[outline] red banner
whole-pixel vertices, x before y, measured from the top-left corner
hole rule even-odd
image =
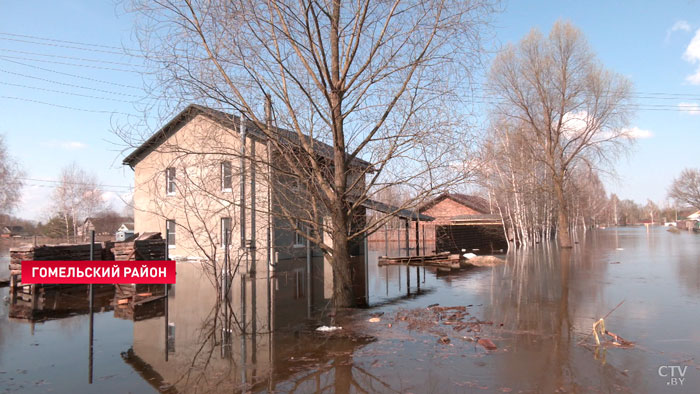
[[[124,283],[131,284],[174,284],[176,279],[176,266],[175,261],[21,261],[22,274],[21,283],[26,284],[120,284]]]

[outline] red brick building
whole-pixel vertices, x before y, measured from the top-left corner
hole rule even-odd
[[[443,193],[443,194],[428,202],[419,208],[419,212],[426,215],[434,217],[435,221],[432,224],[440,225],[445,224],[451,224],[454,217],[465,215],[484,215],[491,214],[491,210],[488,201],[480,197],[458,193]]]
[[[448,251],[455,253],[463,251],[482,253],[492,253],[503,249],[507,249],[507,245],[500,216],[492,214],[492,209],[488,201],[480,197],[458,193],[444,193],[420,207],[418,212],[435,218],[434,222],[424,223],[426,240],[432,240],[431,248],[427,248],[426,253]]]

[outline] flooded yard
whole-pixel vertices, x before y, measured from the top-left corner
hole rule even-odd
[[[282,261],[274,276],[235,277],[229,295],[218,297],[209,279],[193,264],[179,264],[177,284],[171,287],[168,297],[145,303],[122,303],[112,287],[96,290],[92,356],[86,287],[48,291],[26,303],[9,300],[7,287],[0,290],[0,392],[220,392],[243,391],[268,392],[617,392],[651,393],[664,392],[698,392],[700,380],[700,236],[691,233],[671,234],[661,227],[632,227],[589,231],[571,251],[561,251],[549,245],[509,253],[504,265],[442,273],[433,269],[377,266],[378,251],[370,251],[368,292],[371,308],[333,313],[329,305],[329,275],[322,261],[314,261],[309,270],[305,261]],[[594,322],[605,315],[605,328],[635,343],[633,347],[596,346],[590,331]],[[315,331],[319,325],[336,325],[344,328],[330,333]]]

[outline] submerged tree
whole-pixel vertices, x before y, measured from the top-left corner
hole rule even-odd
[[[565,22],[557,22],[547,37],[534,29],[516,45],[509,45],[494,61],[490,75],[490,90],[498,100],[493,110],[495,115],[508,122],[510,132],[524,135],[519,141],[519,149],[530,158],[543,166],[544,176],[551,188],[554,198],[551,206],[556,209],[556,230],[560,247],[572,247],[570,232],[570,215],[567,192],[574,168],[581,166],[597,170],[608,167],[632,138],[627,126],[630,92],[630,81],[604,68],[595,57],[580,30]]]
[[[260,156],[254,159],[302,182],[309,195],[301,201],[290,198],[281,205],[295,208],[271,213],[284,217],[297,232],[321,247],[332,264],[334,281],[333,300],[338,307],[354,304],[350,266],[351,244],[384,224],[395,211],[362,220],[365,202],[384,189],[400,184],[411,195],[398,208],[408,208],[463,181],[466,171],[454,163],[463,162],[470,148],[461,107],[470,72],[481,52],[480,35],[493,7],[490,0],[454,1],[448,0],[412,1],[256,1],[250,0],[197,2],[188,0],[134,1],[136,11],[144,17],[140,32],[145,53],[157,68],[159,83],[155,90],[175,106],[185,102],[200,102],[214,108],[238,112],[267,140],[268,152],[275,151],[275,161]],[[269,98],[274,105],[267,115],[263,103]],[[368,165],[352,166],[360,158]]]
[[[700,209],[700,169],[686,168],[680,173],[678,177],[674,179],[668,193],[669,197],[675,199],[677,203],[690,206],[696,209]]]

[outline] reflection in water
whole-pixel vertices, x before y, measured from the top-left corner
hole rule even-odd
[[[110,289],[104,296],[96,287],[95,305],[105,312],[95,314],[94,380],[90,387],[86,367],[88,337],[85,288],[40,293],[35,306],[28,300],[0,304],[0,385],[21,391],[47,391],[35,381],[48,380],[55,391],[145,392],[225,392],[250,391],[319,392],[471,392],[662,392],[669,389],[657,372],[660,365],[688,366],[688,385],[673,388],[673,393],[695,392],[700,380],[700,332],[699,236],[693,233],[671,234],[658,227],[611,229],[579,234],[579,243],[571,250],[561,250],[549,244],[509,254],[504,265],[441,274],[433,269],[376,266],[376,256],[386,251],[370,251],[367,287],[371,310],[335,315],[329,304],[332,276],[321,259],[284,261],[271,277],[235,275],[228,297],[221,297],[195,263],[178,264],[178,282],[165,299],[163,286]],[[467,306],[469,317],[484,322],[482,331],[457,334],[449,325],[437,327],[451,335],[452,343],[440,343],[432,332],[413,329],[393,318],[401,311],[424,308],[431,304]],[[590,334],[592,323],[625,300],[605,321],[608,329],[636,343],[633,349],[596,348]],[[491,339],[499,349],[489,352],[461,335]],[[344,329],[331,335],[314,331],[321,324],[340,324]],[[40,322],[32,332],[24,320],[8,319],[9,314]],[[367,323],[368,314],[383,312],[380,323]]]
[[[272,278],[240,275],[231,279],[231,290],[227,297],[219,297],[196,264],[178,264],[178,281],[169,295],[167,317],[161,316],[135,322],[133,347],[122,356],[144,376],[156,377],[151,381],[157,389],[166,384],[170,390],[181,392],[199,392],[262,389],[277,390],[277,383],[298,374],[295,380],[297,387],[320,385],[331,377],[337,389],[359,384],[353,377],[352,351],[370,340],[365,338],[326,336],[314,332],[318,321],[328,320],[329,302],[324,293],[323,260],[315,259],[312,263],[310,276],[305,260],[286,261]],[[310,368],[314,368],[314,373],[307,375],[303,373]]]

